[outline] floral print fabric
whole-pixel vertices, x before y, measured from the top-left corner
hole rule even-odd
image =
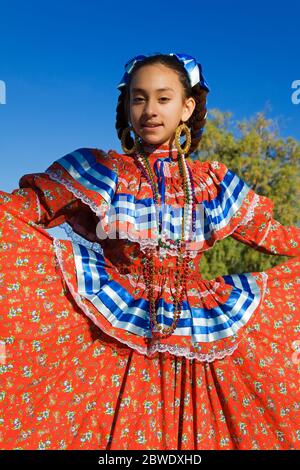
[[[300,332],[299,305],[300,281],[299,230],[295,227],[284,227],[273,219],[270,200],[260,197],[261,206],[252,207],[251,223],[244,223],[247,209],[227,233],[247,244],[270,253],[287,254],[291,259],[263,273],[251,273],[264,296],[246,324],[241,329],[236,348],[225,355],[208,360],[177,352],[187,337],[175,337],[150,353],[143,349],[145,344],[143,338],[113,324],[86,298],[79,294],[73,241],[67,240],[53,240],[43,227],[55,226],[67,220],[70,213],[89,201],[107,210],[108,202],[96,191],[84,192],[78,184],[75,192],[45,174],[25,175],[21,181],[22,188],[11,194],[0,192],[0,288],[0,340],[5,353],[1,355],[0,372],[0,449],[279,449],[300,449],[300,419],[299,364],[296,347]],[[145,295],[138,278],[139,246],[124,242],[121,260],[135,271],[123,272],[108,250],[104,250],[107,271],[114,282],[125,287],[138,300]],[[230,289],[229,278],[225,275],[209,281],[196,276],[191,280],[189,302],[195,305],[199,299],[191,297],[195,285],[210,289],[210,295],[201,299],[207,309],[226,304]],[[167,276],[171,276],[172,265],[164,273],[157,273],[157,297],[163,290],[167,302]],[[206,187],[215,195],[222,178],[215,167],[212,182]],[[132,179],[124,171],[118,184],[132,184]],[[195,171],[200,165],[194,161],[194,174],[205,181],[207,173]],[[219,340],[220,348],[229,347],[232,337]],[[172,185],[168,179],[166,197],[172,198]],[[136,178],[133,188],[141,188]],[[204,343],[208,348],[218,342]],[[249,193],[249,205],[255,196]],[[199,262],[199,255],[192,263]]]

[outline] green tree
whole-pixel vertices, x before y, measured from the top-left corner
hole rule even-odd
[[[203,160],[217,160],[222,162],[244,180],[257,193],[269,197],[274,203],[274,218],[284,225],[299,225],[300,219],[300,174],[299,170],[300,160],[300,143],[291,137],[284,139],[279,135],[279,129],[276,121],[266,118],[263,112],[259,112],[253,117],[247,120],[233,122],[231,113],[212,109],[209,114],[204,134],[198,150],[194,153],[194,157]],[[264,254],[237,241],[231,237],[227,238],[218,242],[214,247],[203,254],[200,267],[203,277],[209,279],[219,275],[246,272],[263,271],[289,258],[285,256],[271,255]]]

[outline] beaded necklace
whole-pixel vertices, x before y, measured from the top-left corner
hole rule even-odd
[[[143,265],[145,282],[148,294],[150,309],[150,326],[152,331],[155,326],[159,333],[154,335],[163,338],[172,335],[176,328],[181,315],[183,298],[186,281],[189,271],[188,263],[190,259],[189,253],[186,249],[185,240],[189,241],[191,219],[193,219],[192,228],[195,232],[195,211],[194,184],[192,187],[190,171],[182,154],[178,153],[178,161],[179,171],[183,181],[184,197],[184,206],[182,222],[181,238],[175,241],[171,240],[164,242],[161,238],[161,226],[158,221],[159,232],[158,245],[164,248],[172,248],[175,246],[177,251],[175,281],[175,295],[173,296],[174,304],[174,318],[171,326],[164,327],[157,322],[154,288],[154,249],[149,250],[150,257],[145,256],[142,261]],[[137,165],[152,188],[154,202],[157,207],[159,203],[159,195],[158,186],[155,180],[154,174],[144,149],[139,144],[139,151],[134,154]],[[188,205],[187,216],[185,218],[185,209]],[[159,208],[156,212],[158,215]]]

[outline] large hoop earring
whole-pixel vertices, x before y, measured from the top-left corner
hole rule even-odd
[[[191,134],[190,130],[186,124],[184,123],[183,123],[177,127],[175,133],[175,145],[180,155],[188,153],[189,150],[191,145]],[[180,141],[181,132],[184,131],[186,138],[185,146],[182,149]]]
[[[123,151],[127,154],[131,154],[138,150],[138,146],[139,144],[137,135],[136,134],[131,126],[128,126],[123,130],[121,138],[121,143]],[[131,149],[128,149],[125,144],[127,134],[130,134],[130,131],[133,130],[134,134],[134,143]]]

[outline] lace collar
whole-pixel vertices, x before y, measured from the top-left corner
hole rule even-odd
[[[178,151],[175,146],[176,145],[171,146],[168,144],[152,144],[144,143],[143,146],[144,151],[150,160],[151,159],[169,159],[177,161],[178,155]]]

